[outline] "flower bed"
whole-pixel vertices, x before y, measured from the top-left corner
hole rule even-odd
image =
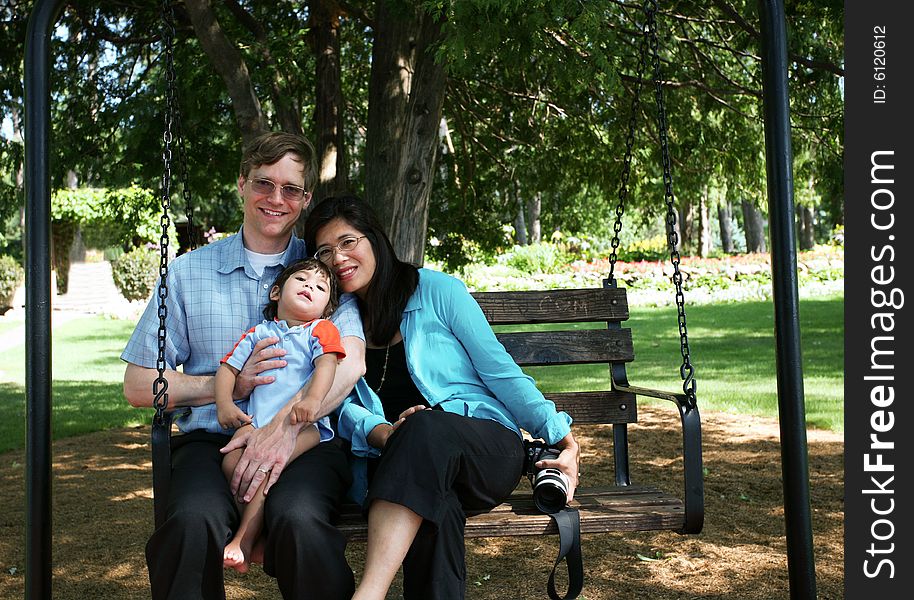
[[[688,303],[706,303],[766,299],[771,297],[771,269],[770,254],[737,255],[720,258],[682,257],[680,268],[684,282],[684,294]],[[560,273],[527,273],[506,265],[469,265],[454,274],[464,280],[473,291],[511,291],[518,290],[599,287],[609,272],[609,262],[606,258],[588,262],[576,260]],[[669,261],[616,262],[615,276],[629,291],[630,304],[659,306],[673,304],[674,294],[671,279],[673,268]],[[798,253],[798,279],[801,297],[837,294],[843,292],[844,274],[844,251],[842,247],[820,246],[810,251]]]

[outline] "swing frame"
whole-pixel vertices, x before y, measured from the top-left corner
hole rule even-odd
[[[51,398],[50,181],[48,165],[50,134],[50,35],[65,0],[36,0],[30,17],[26,40],[24,85],[25,89],[26,301],[26,393],[27,426],[26,495],[27,508],[26,565],[26,598],[51,598]],[[783,455],[785,511],[791,596],[795,598],[816,598],[813,552],[798,310],[797,254],[795,245],[792,158],[787,80],[786,25],[783,0],[758,0],[762,37],[765,133],[775,318],[779,407]]]

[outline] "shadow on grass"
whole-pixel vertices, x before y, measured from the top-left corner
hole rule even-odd
[[[706,521],[702,534],[682,537],[674,533],[636,532],[583,536],[586,582],[583,597],[592,600],[617,598],[770,600],[789,596],[776,426],[743,417],[710,416],[705,425]],[[114,600],[149,596],[143,545],[153,529],[148,425],[59,440],[54,445],[54,598],[106,598]],[[542,598],[557,546],[556,537],[471,539],[467,548],[468,598],[479,600]],[[818,434],[810,437],[811,498],[819,598],[838,598],[843,596],[843,447],[834,434]],[[0,598],[23,597],[25,501],[23,479],[23,450],[0,455],[0,560]],[[678,426],[673,412],[648,409],[631,432],[634,483],[655,485],[675,494],[681,487]],[[583,426],[578,428],[586,486],[612,483],[609,427]],[[245,576],[227,573],[228,598],[279,597],[275,582],[257,568]],[[346,553],[360,578],[365,545],[352,543]]]
[[[91,381],[54,381],[52,385],[52,415],[51,426],[53,439],[58,439],[105,429],[137,425],[149,421],[152,412],[132,408],[123,397],[122,383]],[[0,452],[25,447],[26,400],[24,386],[4,382],[0,387],[0,405],[4,410],[4,418],[0,420]]]
[[[776,427],[769,422],[761,425],[750,417],[722,418],[715,414],[704,424],[704,438],[706,517],[704,530],[698,535],[683,536],[670,532],[633,532],[585,535],[583,541],[586,583],[582,596],[590,600],[618,598],[690,599],[697,598],[760,600],[789,597],[779,447]],[[545,582],[558,548],[556,537],[471,540],[468,545],[468,598],[545,598]],[[819,598],[843,598],[843,445],[837,435],[823,432],[810,437],[809,464]],[[680,440],[674,410],[643,410],[641,423],[631,428],[633,483],[652,485],[681,496]],[[583,486],[612,485],[611,428],[604,426],[582,426],[577,429],[582,448]]]

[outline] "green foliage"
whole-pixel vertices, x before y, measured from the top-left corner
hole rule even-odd
[[[0,311],[4,308],[3,304],[10,300],[15,292],[24,280],[24,271],[22,267],[16,259],[7,255],[0,255]]]
[[[628,262],[647,261],[661,261],[667,259],[669,255],[668,242],[665,236],[656,236],[651,238],[643,240],[637,240],[621,248],[618,254],[619,260]]]
[[[544,273],[558,273],[565,269],[570,261],[569,255],[558,245],[551,243],[539,243],[525,246],[514,246],[511,251],[499,257],[498,262],[525,274]]]
[[[124,298],[131,301],[148,299],[154,290],[160,264],[160,257],[156,252],[145,247],[138,247],[112,261],[112,273],[115,286]]]
[[[95,247],[121,246],[127,248],[147,243],[157,243],[161,234],[160,211],[157,198],[150,190],[133,185],[128,187],[111,189],[83,188],[58,190],[52,195],[51,212],[52,221],[69,223],[81,226],[84,241],[88,246]]]
[[[444,17],[444,38],[434,51],[449,73],[443,111],[451,145],[441,143],[429,211],[429,236],[442,242],[428,254],[451,265],[465,264],[476,249],[484,256],[509,248],[500,230],[537,196],[542,202],[542,231],[605,236],[618,190],[630,106],[637,80],[639,28],[643,23],[642,3],[613,0],[406,0],[394,4],[406,12],[417,6]],[[155,190],[161,178],[165,72],[149,34],[160,27],[157,4],[107,2],[64,11],[53,35],[52,185],[60,187],[71,169],[84,185],[116,189],[134,184]],[[661,5],[658,29],[677,205],[684,208],[702,196],[735,203],[744,198],[757,203],[765,181],[756,6],[748,0],[723,0],[712,4],[675,0]],[[821,236],[843,219],[843,4],[800,0],[786,6],[797,191],[802,200],[817,207],[826,224]],[[185,11],[178,11],[175,69],[189,168],[187,182],[198,223],[222,231],[236,231],[242,215],[235,189],[240,143],[235,114],[224,82],[206,58]],[[225,34],[242,55],[270,129],[280,129],[278,104],[286,101],[308,129],[314,110],[315,68],[307,3],[211,3]],[[339,26],[344,154],[349,165],[348,188],[363,191],[365,165],[379,158],[366,155],[372,46],[379,41],[371,22],[374,3],[356,3],[341,13]],[[8,5],[0,33],[0,112],[13,126],[12,140],[0,139],[0,224],[17,215],[23,198],[14,178],[22,166],[21,117],[23,111],[21,65],[30,2]],[[656,206],[661,184],[653,90],[646,85],[636,117],[633,167],[626,209]],[[174,211],[182,212],[184,199],[175,194]],[[11,241],[16,233],[0,230]],[[371,83],[382,88],[390,80]]]

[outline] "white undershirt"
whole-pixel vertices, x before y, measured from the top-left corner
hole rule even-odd
[[[282,258],[286,251],[276,254],[263,254],[255,252],[245,248],[244,250],[248,260],[254,271],[257,276],[261,277],[265,267],[280,264],[282,264]]]

